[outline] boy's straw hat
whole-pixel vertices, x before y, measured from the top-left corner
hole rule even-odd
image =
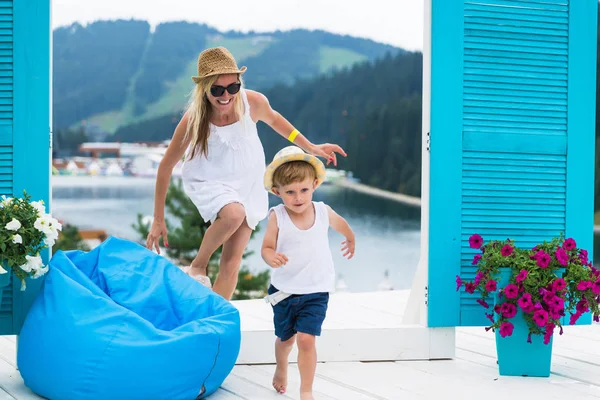
[[[267,167],[264,176],[264,186],[266,190],[272,192],[273,184],[273,174],[278,167],[285,163],[293,161],[304,161],[312,165],[316,171],[317,185],[318,186],[326,179],[326,170],[323,162],[314,156],[306,153],[303,150],[296,146],[289,146],[280,150],[274,157],[272,162]]]
[[[225,74],[242,74],[246,71],[247,67],[238,68],[237,64],[232,54],[225,47],[217,47],[213,48],[209,48],[201,52],[198,58],[198,75],[191,78],[195,83],[199,83],[204,78],[211,76]]]

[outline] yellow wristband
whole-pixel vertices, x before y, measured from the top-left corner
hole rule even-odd
[[[294,129],[290,134],[288,137],[288,140],[293,143],[295,139],[299,133],[300,132],[296,129]]]

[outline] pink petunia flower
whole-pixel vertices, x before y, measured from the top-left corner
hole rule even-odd
[[[507,257],[514,253],[514,247],[509,244],[506,244],[506,246],[505,244],[501,250],[501,253],[503,257]]]
[[[473,283],[468,282],[470,283],[465,283],[465,289],[467,293],[472,294],[475,292],[476,287],[477,286]]]
[[[564,241],[563,245],[562,245],[565,250],[569,251],[574,249],[575,247],[576,249],[576,243],[574,239],[570,238],[569,238]]]
[[[520,283],[526,280],[528,274],[527,270],[524,269],[520,271],[516,278],[516,282],[519,283]]]
[[[562,314],[561,314],[555,310],[550,310],[549,313],[550,318],[553,319],[558,319],[562,317]]]
[[[577,313],[571,315],[569,323],[570,325],[574,325],[581,316],[583,313],[579,311],[575,312]]]
[[[500,327],[500,335],[503,337],[511,336],[513,332],[514,328],[514,326],[511,322],[507,321],[505,322],[503,322]]]
[[[469,243],[471,248],[475,249],[479,249],[482,246],[483,242],[483,238],[478,234],[473,234],[469,239]]]
[[[517,297],[519,292],[518,287],[514,284],[510,284],[505,287],[504,292],[505,296],[510,299],[513,299]]]
[[[587,264],[588,262],[588,251],[584,249],[581,249],[580,252],[579,257],[581,261],[583,264]]]
[[[589,307],[589,305],[586,299],[582,299],[577,303],[576,308],[577,312],[582,314],[583,313],[589,311],[588,305]]]
[[[540,250],[535,254],[534,258],[536,259],[536,264],[541,268],[547,268],[551,260],[551,258],[549,254],[542,250]]]
[[[551,291],[545,291],[543,295],[543,301],[547,304],[551,303],[553,300],[555,296],[555,294]]]
[[[538,310],[534,312],[533,316],[533,320],[536,324],[537,326],[542,327],[546,325],[548,321],[548,315],[547,311],[543,310]]]
[[[578,290],[583,291],[584,291],[592,287],[593,285],[594,284],[590,281],[582,281],[578,283],[577,288]]]
[[[532,312],[533,310],[533,306],[531,294],[527,293],[524,293],[522,297],[518,300],[518,303],[521,308],[524,312]]]
[[[497,282],[494,280],[490,280],[486,283],[485,289],[489,292],[493,292],[497,290]]]
[[[483,278],[484,276],[484,275],[480,270],[479,273],[478,271],[474,280],[474,283],[477,287]]]
[[[546,330],[544,334],[544,344],[549,344],[555,328],[555,325],[552,323],[548,323],[546,326]]]
[[[592,288],[592,292],[597,295],[600,295],[600,278],[599,278],[593,283]]]
[[[569,256],[563,248],[558,248],[555,254],[557,259],[561,265],[566,266],[568,265],[569,261]]]
[[[555,312],[558,313],[562,310],[564,310],[564,300],[558,296],[554,296],[551,301],[547,303],[549,308],[553,311],[557,311]]]
[[[566,287],[566,283],[563,278],[558,278],[552,282],[552,290],[558,292],[559,292],[565,289]]]
[[[516,315],[517,311],[517,309],[515,305],[514,304],[506,302],[502,304],[502,316],[506,318],[512,318]]]

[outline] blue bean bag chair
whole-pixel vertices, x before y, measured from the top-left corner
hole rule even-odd
[[[151,400],[200,399],[216,391],[233,368],[239,353],[241,338],[239,313],[233,305],[194,280],[164,258],[135,243],[112,237],[90,252],[76,251],[58,252],[53,256],[44,284],[26,318],[19,339],[17,361],[25,385],[40,395],[53,400],[77,399],[128,400],[140,399]]]

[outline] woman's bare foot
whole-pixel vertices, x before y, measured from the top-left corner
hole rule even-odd
[[[274,374],[273,379],[273,386],[276,391],[281,394],[285,393],[287,388],[287,367],[281,367],[278,365]]]
[[[300,399],[303,400],[314,400],[314,398],[312,394],[312,392],[301,392],[300,395]]]

